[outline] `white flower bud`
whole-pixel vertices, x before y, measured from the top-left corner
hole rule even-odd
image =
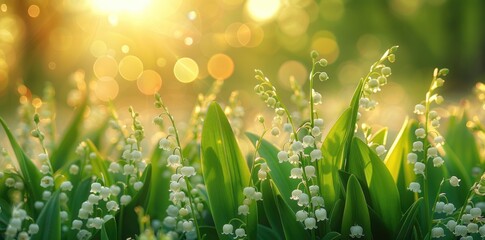
[[[315,162],[314,161],[322,159],[322,153],[320,149],[315,149],[310,152],[310,154],[311,162]]]
[[[482,212],[482,210],[480,208],[476,207],[470,209],[470,214],[473,218],[477,218],[481,216]]]
[[[456,177],[457,176],[452,176],[451,178],[450,176],[449,182],[451,186],[456,187],[460,186],[459,183],[462,180]]]
[[[446,225],[449,230],[453,232],[456,226],[457,226],[457,222],[453,220],[449,220],[446,224]]]
[[[417,161],[418,157],[416,153],[410,153],[407,155],[407,159],[408,163],[413,164],[415,164]]]
[[[246,237],[246,234],[244,229],[242,228],[237,228],[235,231],[235,236],[236,234],[235,238],[241,238]]]
[[[300,206],[307,206],[309,203],[309,198],[308,194],[304,193],[303,193],[299,196],[298,203],[296,203]]]
[[[181,168],[181,171],[180,171],[183,176],[188,177],[194,176],[196,174],[195,172],[195,168],[191,166],[185,166]]]
[[[436,157],[434,158],[433,159],[433,166],[435,167],[439,167],[443,165],[444,164],[444,160],[440,157]]]
[[[413,192],[417,193],[421,193],[420,184],[417,182],[411,182],[408,188],[407,189]]]
[[[314,137],[310,135],[307,135],[303,137],[303,146],[304,148],[308,147],[313,146],[313,145],[315,141]]]
[[[420,115],[424,114],[425,110],[426,112],[426,108],[425,106],[421,104],[417,104],[416,106],[415,104],[415,108],[414,113]]]
[[[440,227],[434,227],[433,229],[432,227],[431,233],[431,237],[434,238],[439,238],[447,236],[444,233],[444,229]]]
[[[65,181],[61,183],[60,188],[63,191],[71,191],[73,187],[72,183],[69,181]]]
[[[299,141],[294,141],[291,145],[291,150],[292,148],[293,152],[297,153],[303,151],[303,144]]]
[[[413,142],[413,150],[411,151],[423,151],[423,142],[419,141],[415,141],[417,142]]]
[[[289,198],[293,200],[298,200],[300,196],[303,192],[301,190],[297,189],[296,189],[292,191],[292,196]]]
[[[453,213],[456,209],[454,205],[452,203],[448,203],[444,205],[443,210],[446,214],[446,215],[450,215],[453,214]]]
[[[441,202],[437,202],[435,208],[435,212],[438,213],[442,213],[444,211],[444,207],[445,203],[440,201]]]
[[[308,212],[307,212],[303,210],[300,210],[296,212],[295,217],[296,215],[296,220],[302,222],[307,218],[308,218]]]
[[[318,208],[320,209],[315,210],[315,216],[317,220],[317,221],[321,221],[328,220],[327,215],[327,213],[326,209],[322,208]]]
[[[305,173],[307,178],[309,178],[316,177],[315,172],[316,170],[314,166],[310,165],[306,166],[305,167]]]
[[[295,179],[301,179],[303,174],[303,170],[300,168],[292,168],[290,172],[290,178]]]
[[[378,156],[381,156],[383,155],[388,151],[386,150],[384,145],[380,145],[376,147],[376,152]]]
[[[281,163],[285,162],[289,160],[288,153],[285,151],[280,151],[277,156],[279,160],[280,164]]]
[[[466,226],[464,225],[456,225],[455,230],[454,228],[454,233],[456,236],[460,236],[464,237],[467,236],[468,232],[468,230]]]
[[[426,132],[424,128],[419,128],[415,130],[415,134],[417,138],[424,138],[426,136]]]
[[[223,233],[221,234],[228,235],[232,235],[233,233],[233,225],[231,224],[224,224],[223,227]]]
[[[32,235],[33,234],[37,234],[39,230],[39,228],[38,224],[32,223],[34,224],[30,224],[29,227],[28,233]]]
[[[362,227],[358,225],[353,225],[355,226],[351,226],[350,231],[350,237],[353,238],[360,238],[365,235],[363,233],[363,229]]]
[[[74,164],[70,166],[69,170],[70,174],[75,175],[77,175],[79,172],[79,167],[76,165]]]
[[[129,204],[130,203],[132,199],[130,195],[122,195],[120,198],[120,204],[125,206]]]
[[[242,206],[241,204],[238,208],[238,214],[241,215],[245,215],[245,216],[249,214],[249,206],[244,204]]]
[[[317,229],[316,223],[316,219],[312,217],[309,217],[304,220],[305,229],[311,230],[312,229]]]
[[[418,174],[416,175],[420,174],[424,175],[425,165],[424,163],[420,162],[416,162],[414,166],[414,170],[415,174]]]

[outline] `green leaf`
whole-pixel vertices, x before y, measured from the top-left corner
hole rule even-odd
[[[101,234],[101,240],[114,240],[118,239],[117,236],[117,229],[116,220],[117,219],[113,218],[109,220],[102,225]]]
[[[269,228],[263,225],[259,224],[257,226],[258,235],[258,239],[260,240],[275,239],[273,240],[281,239],[276,232]]]
[[[389,128],[385,127],[377,131],[371,138],[369,142],[377,145],[385,145],[387,141],[388,129]]]
[[[64,134],[63,138],[62,138],[57,147],[50,158],[51,164],[54,172],[61,168],[63,165],[68,163],[69,156],[74,148],[78,143],[78,139],[83,129],[81,126],[84,118],[84,114],[88,101],[86,96],[84,100],[77,110],[77,112]]]
[[[24,185],[29,197],[28,198],[32,210],[34,209],[33,205],[35,201],[40,200],[42,195],[43,190],[40,186],[41,174],[36,166],[28,156],[27,156],[18,143],[10,130],[7,126],[4,120],[0,116],[0,122],[9,140],[17,160],[17,162],[20,168],[20,172],[25,184]]]
[[[218,239],[218,234],[215,228],[211,226],[200,226],[199,229],[203,240],[207,240]]]
[[[202,137],[201,141],[202,153],[201,165],[205,184],[209,198],[209,204],[218,234],[220,239],[223,239],[222,230],[222,226],[227,223],[233,218],[247,219],[246,232],[248,235],[249,239],[257,239],[257,209],[256,204],[251,204],[250,209],[250,214],[246,217],[241,217],[238,213],[238,208],[242,203],[244,199],[243,188],[248,186],[250,182],[250,173],[246,162],[240,150],[231,127],[221,108],[217,103],[213,102],[209,106],[202,130]]]
[[[275,199],[276,205],[279,211],[280,219],[284,231],[285,239],[310,239],[309,233],[305,230],[303,224],[297,221],[295,216],[295,212],[288,206],[281,195],[276,188],[273,188],[274,192]]]
[[[360,225],[363,229],[363,239],[372,239],[372,235],[369,212],[368,213],[367,205],[362,189],[357,179],[354,175],[351,175],[347,184],[345,205],[342,223],[342,232],[343,239],[350,239],[350,228],[355,225]]]
[[[340,194],[339,183],[338,170],[343,169],[347,171],[347,163],[350,150],[351,141],[354,135],[355,127],[357,119],[357,114],[359,107],[359,103],[365,79],[361,79],[358,86],[355,91],[349,108],[345,110],[330,130],[321,147],[323,155],[323,159],[317,162],[317,167],[320,174],[318,177],[319,186],[321,186],[321,191],[326,202],[328,210],[331,211],[335,202],[338,198]]]
[[[103,157],[96,147],[92,141],[88,139],[86,142],[88,147],[89,147],[90,152],[96,153],[94,154],[96,155],[93,159],[91,156],[89,157],[92,167],[93,174],[97,176],[101,179],[103,180],[104,185],[109,186],[110,186],[115,183],[114,182],[112,175],[108,171],[108,165],[106,165],[110,162],[103,158]]]
[[[330,216],[330,226],[333,231],[341,232],[341,226],[343,218],[344,208],[344,203],[342,199],[337,199],[334,206]]]
[[[83,202],[87,200],[90,193],[92,181],[93,180],[89,177],[84,179],[78,184],[74,185],[74,189],[70,192],[71,196],[68,202],[69,208],[71,215],[75,218],[77,218],[78,214]],[[76,239],[77,230],[71,229],[70,229],[68,233],[68,235],[67,239]]]
[[[166,152],[159,148],[157,143],[152,153],[150,158],[151,166],[151,177],[150,192],[149,196],[148,205],[146,209],[146,213],[153,219],[162,219],[166,214],[166,209],[170,203],[168,195],[169,193],[169,184],[171,175],[166,165],[167,165],[166,161],[161,160],[167,158],[167,152]]]
[[[293,166],[288,163],[279,163],[277,156],[279,150],[273,145],[269,142],[263,139],[260,146],[258,152],[261,157],[265,159],[267,164],[270,169],[269,175],[283,197],[286,202],[291,208],[295,213],[299,208],[296,203],[297,202],[290,199],[292,190],[297,189],[298,182],[293,180],[289,178]],[[254,146],[260,137],[252,133],[247,132],[246,135]]]
[[[36,222],[39,226],[39,232],[31,237],[32,240],[43,239],[56,240],[61,239],[61,227],[60,208],[59,195],[59,191],[56,191],[51,197],[41,211],[38,218]]]
[[[411,182],[415,180],[416,176],[413,170],[413,166],[407,162],[407,154],[412,152],[412,148],[414,133],[418,126],[417,121],[406,119],[392,146],[391,146],[384,162],[390,173],[397,187],[400,194],[401,204],[401,210],[404,211],[408,209],[417,199],[417,194],[410,194],[407,188]]]
[[[275,196],[273,192],[272,186],[276,187],[274,181],[269,179],[261,182],[261,191],[264,197],[263,200],[264,211],[272,229],[277,233],[280,239],[282,239],[284,235],[284,227],[280,219],[281,219],[275,199]]]
[[[121,239],[126,239],[135,235],[139,235],[140,231],[139,224],[134,223],[138,223],[139,217],[136,210],[137,207],[141,207],[146,210],[149,200],[150,186],[152,183],[150,178],[152,173],[151,168],[151,164],[148,164],[139,180],[144,183],[142,187],[139,191],[134,190],[131,184],[128,189],[130,195],[134,196],[132,200],[128,205],[124,207],[123,211],[120,211],[119,219],[123,219],[121,231]]]
[[[449,119],[449,123],[446,136],[445,137],[446,142],[445,146],[452,149],[457,156],[459,156],[459,161],[463,164],[464,168],[470,171],[473,167],[480,166],[482,157],[481,159],[478,148],[477,142],[473,134],[470,130],[466,125],[469,120],[465,112],[463,112],[452,115]],[[467,174],[459,176],[463,178],[470,176],[470,174]]]
[[[6,199],[0,198],[0,210],[1,208],[0,215],[0,231],[4,232],[6,229],[9,223],[9,219],[11,218],[12,209],[11,205],[5,200]]]
[[[382,161],[373,150],[368,147],[368,145],[358,138],[354,137],[354,141],[352,142],[351,159],[355,162],[361,162],[362,170],[364,170],[365,174],[363,179],[368,186],[371,206],[384,224],[386,229],[392,233],[396,231],[399,223],[401,214],[400,203],[400,198],[398,190],[388,169]]]
[[[337,232],[330,232],[326,234],[322,239],[323,240],[336,240],[341,239],[341,234]]]
[[[415,221],[419,210],[422,204],[423,200],[424,199],[420,198],[415,202],[413,203],[405,213],[401,219],[400,224],[400,228],[395,238],[396,240],[400,240],[411,239],[412,234]]]

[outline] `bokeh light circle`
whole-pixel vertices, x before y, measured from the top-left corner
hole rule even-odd
[[[209,73],[214,79],[219,80],[223,80],[228,78],[233,74],[234,70],[234,63],[232,59],[228,56],[224,54],[219,53],[214,55],[209,59],[207,68]]]
[[[97,40],[91,43],[90,50],[91,54],[95,57],[100,57],[106,54],[107,50],[107,46],[105,42],[98,40]]]
[[[28,10],[28,15],[33,18],[35,18],[39,16],[40,14],[40,10],[39,6],[34,4],[29,6],[27,12]]]
[[[138,88],[143,94],[148,95],[152,95],[158,92],[160,89],[162,85],[162,79],[160,75],[155,71],[151,70],[145,70],[139,77],[137,81],[137,84]]]
[[[94,73],[99,79],[103,77],[110,77],[114,78],[117,75],[118,71],[118,64],[116,60],[113,57],[105,55],[105,56],[98,57],[93,66],[93,69]]]
[[[132,81],[137,80],[140,75],[142,74],[143,70],[143,64],[141,60],[137,57],[132,55],[127,55],[129,56],[126,56],[122,59],[121,60],[119,64],[119,72],[122,77],[127,80]]]
[[[308,72],[305,66],[301,63],[297,61],[291,60],[284,62],[280,67],[278,71],[278,78],[282,86],[287,89],[291,89],[290,80],[290,78],[294,78],[299,85],[302,85],[305,81],[308,76]]]
[[[269,20],[275,16],[278,12],[281,6],[281,1],[279,0],[248,0],[246,3],[246,11],[247,9],[249,15],[253,20],[258,21],[265,21]]]
[[[95,92],[96,97],[101,100],[106,102],[112,100],[116,98],[119,92],[119,86],[117,82],[114,78],[105,76],[100,78],[96,81],[94,86]]]
[[[182,82],[183,83],[188,83],[194,81],[197,77],[199,73],[199,69],[198,65],[193,59],[186,57],[178,59],[174,66],[174,74],[178,81]]]
[[[278,23],[280,28],[282,32],[289,36],[298,36],[303,34],[306,32],[310,22],[310,17],[303,9],[295,7],[285,7],[281,12],[278,17]]]
[[[339,52],[339,47],[334,35],[330,32],[326,31],[322,31],[317,33],[313,36],[313,39],[311,45],[311,49],[316,51],[320,53],[320,56],[327,59],[329,63],[331,63],[335,62],[339,55],[340,51]]]

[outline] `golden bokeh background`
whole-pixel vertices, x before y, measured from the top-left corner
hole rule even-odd
[[[314,49],[329,62],[328,73],[331,80],[316,86],[317,90],[323,93],[325,104],[333,109],[328,111],[336,114],[347,101],[358,80],[385,49],[393,45],[400,45],[390,84],[380,95],[383,109],[390,113],[379,117],[391,122],[409,112],[405,107],[421,99],[434,67],[449,67],[451,73],[445,89],[458,98],[469,93],[476,82],[485,80],[485,66],[485,2],[480,0],[461,1],[443,0],[390,0],[382,1],[301,0],[116,0],[0,0],[0,114],[6,115],[12,112],[21,94],[33,99],[41,95],[46,82],[53,83],[59,105],[69,105],[69,99],[78,97],[71,90],[76,84],[71,74],[82,72],[85,79],[91,82],[96,98],[101,101],[112,101],[119,106],[137,105],[151,107],[154,93],[160,93],[166,101],[175,103],[178,111],[189,111],[199,92],[206,92],[214,80],[224,80],[224,86],[219,98],[227,99],[231,91],[239,90],[243,104],[257,107],[252,89],[256,82],[253,78],[255,68],[263,70],[286,95],[290,92],[289,78],[304,84],[308,77],[310,60],[309,52]]]

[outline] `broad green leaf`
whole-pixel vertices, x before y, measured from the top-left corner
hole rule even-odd
[[[60,210],[59,193],[57,190],[51,197],[41,211],[38,218],[37,218],[36,222],[39,226],[39,233],[32,235],[31,239],[35,240],[39,239],[40,240],[44,239],[55,240],[61,239],[61,225]]]
[[[64,134],[57,147],[50,158],[51,164],[54,172],[61,168],[64,164],[68,163],[69,156],[78,143],[78,139],[83,130],[81,126],[84,118],[84,114],[88,101],[86,96],[84,100],[77,110],[77,112],[74,116],[73,119]]]
[[[355,127],[357,119],[357,114],[359,107],[359,101],[362,93],[362,89],[366,79],[361,79],[358,86],[355,91],[349,107],[342,114],[330,130],[321,147],[323,155],[323,159],[317,162],[317,166],[319,174],[318,179],[319,185],[324,198],[327,203],[327,207],[330,211],[340,194],[339,183],[338,170],[341,169],[347,170],[347,162],[350,149],[351,141],[354,135]]]
[[[416,179],[416,176],[413,170],[413,166],[407,162],[407,154],[412,152],[412,146],[414,137],[414,133],[418,125],[416,121],[406,119],[392,146],[391,146],[384,162],[390,173],[397,187],[400,194],[401,204],[401,210],[404,211],[408,209],[417,199],[417,194],[411,194],[407,189],[410,183]]]
[[[78,214],[83,202],[87,200],[90,193],[92,181],[93,180],[89,177],[84,179],[78,184],[74,185],[74,189],[70,192],[71,196],[69,199],[68,204],[70,212],[73,218],[77,218]],[[76,239],[77,230],[70,229],[68,233],[68,235],[67,239]]]
[[[91,140],[87,140],[86,142],[88,147],[89,147],[90,152],[95,153],[95,157],[89,157],[92,167],[93,174],[97,176],[101,179],[103,180],[104,185],[109,186],[110,186],[115,183],[112,177],[112,176],[113,175],[108,172],[108,167],[109,161],[103,158],[103,157],[94,144]]]
[[[218,234],[215,228],[211,226],[201,226],[199,227],[200,233],[201,235],[203,240],[207,240],[218,239]]]
[[[442,146],[446,154],[443,156],[445,163],[446,169],[446,173],[445,177],[449,179],[452,175],[461,178],[460,187],[453,187],[449,184],[444,184],[442,188],[442,192],[447,192],[447,198],[450,202],[457,203],[461,203],[465,202],[468,191],[472,185],[471,175],[465,168],[460,160],[461,160],[454,151],[448,143]]]
[[[420,198],[417,201],[412,204],[402,217],[400,221],[400,227],[395,238],[397,240],[402,240],[411,239],[411,237],[413,233],[414,224],[418,213],[418,211],[421,207],[423,200],[424,199]]]
[[[267,164],[270,169],[269,175],[283,197],[283,198],[292,209],[295,213],[299,207],[297,206],[296,202],[290,199],[292,191],[297,188],[299,182],[289,178],[291,170],[294,167],[288,163],[279,163],[277,156],[279,150],[273,145],[269,142],[263,139],[258,152],[261,157],[265,159]],[[249,138],[253,145],[259,140],[258,136],[252,133],[247,132],[246,135]]]
[[[295,212],[288,206],[281,195],[276,188],[273,188],[276,205],[278,209],[281,223],[282,224],[285,237],[285,239],[310,239],[310,236],[307,230],[305,230],[303,224],[297,221],[295,216]]]
[[[146,213],[153,219],[162,219],[166,214],[166,210],[169,204],[169,191],[170,173],[166,165],[167,165],[166,161],[162,161],[162,159],[166,159],[168,153],[160,149],[157,144],[154,149],[152,153],[150,158],[151,168],[151,177],[150,192],[149,196],[148,205],[146,209]]]
[[[263,200],[264,211],[272,229],[276,232],[280,239],[282,239],[284,235],[284,227],[280,219],[281,219],[275,199],[275,196],[273,192],[272,186],[275,186],[275,183],[268,179],[261,183],[261,191],[264,197]]]
[[[9,223],[9,219],[11,218],[12,207],[11,206],[6,200],[7,199],[0,198],[0,210],[1,208],[0,215],[0,231],[4,232],[6,229]]]
[[[250,239],[257,239],[257,234],[256,230],[257,224],[257,211],[256,204],[251,204],[250,209],[250,214],[246,217],[241,217],[238,213],[238,208],[242,203],[244,199],[243,188],[248,186],[250,182],[250,173],[246,162],[240,150],[231,127],[221,108],[217,103],[212,102],[207,111],[207,115],[203,125],[201,142],[202,152],[201,164],[204,180],[209,198],[209,204],[218,234],[220,239],[224,239],[222,233],[222,226],[227,223],[233,218],[247,219],[246,233]]]
[[[330,222],[330,227],[332,230],[337,232],[341,232],[341,229],[344,210],[344,204],[343,199],[337,199],[334,206],[329,218]]]
[[[358,225],[362,227],[364,236],[363,235],[362,239],[372,239],[372,235],[369,212],[367,208],[367,204],[361,187],[357,179],[354,175],[351,175],[347,184],[344,212],[343,216],[341,233],[343,239],[350,239],[350,228],[355,225]]]
[[[388,129],[389,128],[385,127],[379,130],[373,135],[369,141],[369,143],[372,143],[378,145],[385,145],[387,141]]]
[[[270,239],[274,240],[281,239],[277,233],[272,229],[260,224],[258,224],[257,227],[258,235],[258,239],[261,240],[266,240]]]
[[[450,117],[448,123],[449,123],[446,134],[445,138],[447,147],[451,148],[455,152],[456,156],[459,156],[459,160],[468,171],[471,171],[472,167],[479,166],[483,161],[478,151],[477,143],[473,134],[470,130],[466,125],[468,121],[469,121],[465,111],[459,113]],[[468,176],[471,174],[467,174],[460,177]]]
[[[351,156],[353,162],[361,162],[361,166],[365,173],[364,180],[368,187],[370,198],[369,202],[372,208],[380,218],[384,224],[387,230],[393,233],[397,230],[401,215],[400,202],[400,198],[398,190],[389,171],[377,154],[358,138],[354,138],[352,145]]]
[[[120,211],[119,218],[124,220],[119,224],[123,227],[120,229],[117,230],[121,232],[121,238],[124,239],[140,234],[140,229],[138,221],[139,217],[137,214],[136,209],[137,207],[141,207],[144,209],[146,209],[148,205],[151,181],[151,175],[152,171],[151,168],[151,164],[148,164],[139,180],[144,183],[142,187],[139,191],[134,190],[131,184],[128,188],[128,191],[131,192],[130,195],[134,196],[132,200],[128,205],[124,207],[123,211]]]
[[[330,232],[326,234],[322,239],[323,240],[336,240],[341,239],[341,234],[337,232]]]
[[[20,168],[20,172],[25,184],[24,185],[27,192],[29,196],[28,198],[31,209],[35,209],[33,207],[34,202],[41,199],[42,194],[43,190],[40,186],[41,174],[36,166],[28,156],[27,156],[18,143],[10,130],[7,126],[4,120],[0,116],[0,122],[9,140],[16,157],[18,164]]]
[[[116,220],[114,217],[103,224],[101,231],[101,240],[114,240],[118,239],[117,236],[117,229]]]

